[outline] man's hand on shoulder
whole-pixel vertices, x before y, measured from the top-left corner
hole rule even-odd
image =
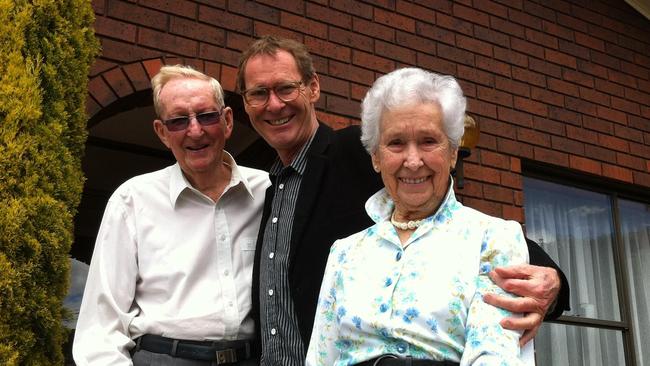
[[[515,294],[522,297],[514,298],[492,294],[486,294],[483,300],[487,303],[509,311],[524,314],[521,318],[506,317],[500,323],[504,328],[514,330],[525,330],[520,340],[521,347],[535,337],[547,312],[554,307],[561,285],[560,277],[554,268],[523,264],[496,268],[489,274],[492,280],[505,291]]]

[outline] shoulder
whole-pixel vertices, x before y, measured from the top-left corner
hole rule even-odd
[[[122,183],[113,193],[112,198],[117,197],[123,197],[150,192],[154,190],[164,189],[168,190],[170,178],[173,173],[174,166],[172,165],[157,171],[147,173],[135,176]]]
[[[266,188],[271,185],[268,172],[258,169],[248,167],[244,166],[238,165],[238,169],[243,179],[246,179],[251,186]]]

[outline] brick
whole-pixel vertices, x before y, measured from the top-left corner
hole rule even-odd
[[[352,81],[366,85],[370,85],[374,82],[375,78],[374,73],[371,71],[357,67],[347,64],[335,61],[331,61],[329,65],[329,72],[331,76]]]
[[[628,141],[614,136],[599,134],[599,144],[610,149],[622,152],[630,152]]]
[[[143,65],[147,73],[149,80],[153,78],[160,70],[160,69],[163,65],[163,64],[160,59],[156,59],[152,60],[147,60],[142,62]]]
[[[489,14],[494,15],[501,18],[507,18],[508,14],[508,8],[495,2],[487,1],[483,1],[479,2],[476,2],[474,5],[475,8]]]
[[[118,41],[114,41],[106,38],[100,38],[102,53],[102,57],[108,61],[117,61],[120,63],[129,63],[145,59],[149,59],[162,56],[163,52],[149,49],[131,44]]]
[[[452,10],[454,16],[471,22],[485,26],[489,26],[489,16],[486,14],[474,9],[470,7],[464,6],[457,3],[454,3]]]
[[[584,100],[567,96],[565,99],[565,107],[570,110],[593,116],[598,116],[598,106],[594,104]]]
[[[91,96],[89,93],[86,97],[85,108],[86,115],[89,119],[91,118],[102,109],[102,106],[97,103]]]
[[[510,161],[508,157],[502,154],[497,153],[485,150],[481,150],[480,157],[481,164],[487,166],[496,168],[502,170],[508,170],[510,167]]]
[[[137,27],[135,25],[104,17],[96,17],[94,25],[96,35],[105,36],[122,40],[131,43],[135,43]]]
[[[542,117],[548,116],[548,108],[545,104],[541,103],[528,99],[515,96],[514,99],[514,105],[515,109],[521,110],[540,116],[544,116]]]
[[[426,24],[422,22],[416,22],[416,35],[441,42],[451,46],[455,46],[455,33],[453,32],[434,25]],[[434,43],[430,47],[435,48]]]
[[[597,116],[608,120],[622,124],[626,124],[626,113],[618,111],[611,108],[601,106],[597,106]]]
[[[307,2],[306,7],[306,11],[305,13],[308,18],[316,19],[322,21],[327,24],[337,26],[346,29],[352,29],[352,17],[348,14],[325,7]]]
[[[617,70],[620,69],[620,61],[616,58],[604,53],[596,51],[592,49],[590,52],[591,60],[595,63],[605,66],[611,69]]]
[[[474,38],[507,48],[511,47],[510,46],[510,37],[507,35],[493,30],[488,28],[482,27],[478,25],[474,27]]]
[[[548,88],[553,91],[568,95],[575,97],[579,97],[579,87],[574,84],[566,82],[562,80],[549,77],[547,80]]]
[[[456,42],[458,47],[469,51],[475,53],[483,55],[490,57],[492,56],[492,45],[483,41],[461,35],[456,35]]]
[[[542,87],[546,87],[546,77],[542,74],[513,66],[512,71],[512,75],[514,79]]]
[[[482,184],[473,180],[464,179],[464,186],[462,190],[457,190],[456,195],[462,195],[462,197],[468,197],[481,198],[483,197],[482,190]]]
[[[183,36],[191,39],[222,46],[225,45],[225,32],[223,29],[196,22],[196,21],[186,19],[172,16],[170,20],[170,33]]]
[[[616,109],[632,114],[640,115],[640,108],[639,104],[623,99],[619,98],[615,96],[611,96],[611,106]]]
[[[303,34],[298,32],[281,27],[277,26],[267,23],[256,21],[253,23],[254,35],[260,37],[266,35],[270,35],[279,36],[296,40],[302,43]]]
[[[224,28],[228,30],[232,30],[249,35],[253,34],[253,20],[235,14],[212,8],[204,6],[200,6],[199,11],[199,21],[210,24],[218,28]]]
[[[571,126],[566,126],[566,136],[571,139],[594,145],[598,143],[598,135],[596,132],[592,131],[582,128]]]
[[[574,38],[574,31],[571,30],[565,27],[561,26],[557,24],[552,21],[542,20],[542,28],[544,32],[563,39],[573,42]]]
[[[280,25],[280,10],[271,7],[245,0],[228,0],[228,11],[233,13],[242,15],[242,16],[253,19],[276,25]]]
[[[512,220],[516,221],[520,223],[524,223],[525,222],[524,217],[524,211],[522,207],[518,207],[510,205],[502,205],[502,218],[506,220]]]
[[[565,108],[561,108],[553,106],[548,106],[548,117],[551,119],[578,126],[581,124],[581,114],[568,110]]]
[[[551,136],[551,149],[559,151],[566,152],[573,155],[580,155],[580,156],[584,155],[584,145],[582,142],[573,140],[558,136]]]
[[[483,192],[485,197],[493,201],[509,204],[514,204],[514,197],[512,189],[510,188],[494,185],[488,184],[483,185]]]
[[[353,14],[356,16],[365,18],[369,20],[372,19],[373,9],[372,5],[365,4],[358,1],[352,0],[331,0],[330,3],[331,7],[337,10],[348,13]]]
[[[186,38],[172,35],[144,28],[139,29],[138,40],[139,44],[148,46],[152,48],[161,48],[172,53],[185,56],[195,57],[198,49],[197,42]]]
[[[554,121],[550,119],[544,118],[537,116],[533,116],[533,128],[537,130],[544,131],[548,133],[557,135],[562,136],[566,136],[566,131],[565,127],[566,123]]]
[[[519,173],[519,175],[522,171],[521,168],[521,161],[520,159],[515,157],[511,157],[510,160],[510,169],[512,172]]]
[[[476,84],[461,79],[457,79],[458,82],[465,97],[476,99],[477,97],[477,89]]]
[[[312,54],[317,54],[340,61],[345,62],[351,62],[351,49],[347,47],[334,43],[328,42],[321,39],[316,38],[308,36],[304,39],[304,43],[308,48]]]
[[[614,133],[614,123],[597,118],[585,115],[583,118],[583,126],[586,128],[603,133],[610,135]]]
[[[624,61],[621,61],[621,71],[626,74],[632,75],[638,79],[644,79],[646,80],[650,78],[649,70],[636,64]]]
[[[512,22],[520,24],[526,27],[530,27],[536,29],[542,29],[542,24],[541,19],[521,11],[517,10],[510,8],[512,9],[508,9],[508,17]]]
[[[560,107],[564,107],[564,98],[562,95],[548,90],[535,87],[531,87],[531,98],[534,100],[549,104],[555,105]]]
[[[545,59],[550,62],[568,67],[575,69],[577,66],[576,58],[561,52],[553,51],[555,50],[545,49]]]
[[[348,46],[349,45],[354,45],[356,49],[362,50],[368,52],[373,52],[373,39],[369,37],[345,30],[334,27],[329,27],[329,36],[331,41]]]
[[[418,52],[416,58],[417,56],[417,61],[416,65],[421,68],[422,68],[446,75],[458,75],[456,65],[455,63],[445,60],[426,54]],[[463,88],[464,93],[467,95],[468,91],[466,88]]]
[[[530,14],[534,14],[538,17],[542,18],[548,21],[555,22],[556,18],[556,14],[553,10],[543,6],[541,6],[531,2],[524,2],[524,11]]]
[[[214,78],[218,80],[220,78],[221,72],[221,65],[218,63],[207,61],[205,61],[205,74]]]
[[[436,21],[436,13],[434,10],[415,4],[401,0],[396,1],[396,8],[397,12],[418,20],[423,21],[434,24]]]
[[[499,120],[515,124],[519,126],[526,127],[532,127],[532,117],[529,113],[525,113],[520,111],[516,109],[511,109],[499,106],[498,109],[498,118]]]
[[[318,120],[323,122],[335,130],[347,127],[353,124],[351,119],[349,118],[328,113],[318,111],[316,112]]]
[[[650,132],[650,120],[646,119],[642,117],[633,116],[629,116],[628,119],[628,126],[642,131],[649,132]]]
[[[530,41],[530,42],[544,46],[545,48],[558,49],[558,39],[555,37],[548,34],[544,33],[528,28],[525,29],[526,40]]]
[[[163,11],[164,12],[181,16],[188,18],[194,19],[197,14],[197,4],[191,1],[183,0],[141,0],[139,3],[144,6],[150,8]]]
[[[89,93],[102,107],[106,107],[112,103],[117,100],[117,97],[103,78],[98,76],[89,81],[88,85],[88,89]]]
[[[109,1],[108,14],[110,17],[142,25],[160,30],[165,30],[167,26],[168,17],[165,13],[154,10],[141,7],[121,1]]]
[[[590,50],[587,48],[576,44],[572,42],[561,39],[558,41],[559,47],[559,51],[575,57],[579,60],[588,60],[590,57]]]
[[[616,58],[625,60],[629,62],[634,62],[634,51],[621,47],[616,44],[606,43],[604,52],[610,55],[615,55]],[[616,40],[618,42],[618,36]]]
[[[471,36],[473,35],[473,25],[468,21],[466,21],[458,17],[447,16],[447,15],[441,13],[437,13],[436,18],[436,25],[440,27],[448,29],[455,33],[459,33]]]
[[[362,19],[358,18],[353,18],[353,25],[352,29],[356,32],[370,36],[376,39],[381,39],[392,43],[395,39],[395,29],[391,28],[387,26],[376,23]]]
[[[553,150],[535,146],[533,147],[534,153],[534,159],[538,161],[556,165],[565,167],[569,166],[568,154]]]
[[[234,67],[238,66],[240,56],[239,52],[227,49],[227,48],[215,46],[203,43],[199,46],[199,54],[200,58],[210,61],[215,62],[221,63],[223,65],[229,65]]]
[[[630,150],[630,154],[644,158],[650,161],[648,158],[650,155],[650,143],[649,145],[646,141],[646,144],[638,144],[633,142],[629,142]]]
[[[529,144],[547,147],[551,147],[550,139],[549,135],[541,132],[526,128],[521,128],[517,128],[517,140],[520,141],[525,142]]]
[[[515,23],[507,21],[507,20],[491,16],[490,19],[490,28],[500,32],[514,36],[520,38],[524,38],[525,34],[524,27]]]
[[[587,23],[574,17],[559,13],[557,15],[557,23],[570,29],[576,30],[585,33],[589,33],[589,28]]]
[[[89,77],[93,77],[113,68],[117,66],[119,64],[112,62],[108,61],[101,58],[96,58],[92,65],[89,73]]]
[[[602,165],[602,175],[606,177],[630,183],[634,183],[634,179],[631,171],[627,168],[621,167],[617,165],[612,165],[604,163]]]
[[[487,118],[481,118],[479,127],[482,135],[488,133],[502,137],[514,140],[516,137],[516,129],[514,125],[496,120]]]
[[[511,50],[512,49],[503,48],[496,46],[493,47],[494,57],[498,60],[506,62],[520,67],[527,68],[528,66],[528,56]]]
[[[467,198],[463,204],[467,206],[489,215],[497,217],[502,217],[502,205],[497,203],[484,200],[479,200],[471,198]]]
[[[607,79],[607,68],[587,61],[578,59],[577,62],[577,70],[603,79]]]
[[[307,19],[307,18],[286,12],[282,11],[280,17],[280,24],[284,27],[291,29],[300,29],[306,34],[319,38],[327,38],[327,25],[323,23]]]
[[[106,81],[117,96],[121,98],[126,96],[132,94],[134,91],[129,82],[126,76],[120,68],[115,68],[103,74]]]
[[[526,97],[530,97],[530,86],[525,83],[519,82],[506,78],[498,76],[495,76],[495,88],[499,90],[505,91],[512,94],[521,96]]]
[[[467,97],[468,105],[467,111],[482,116],[493,118],[497,118],[496,108],[493,104],[484,102],[476,99],[468,98]]]
[[[623,95],[625,90],[623,86],[616,84],[613,83],[609,81],[600,79],[594,79],[595,81],[595,89],[599,90],[599,91],[614,95]]]
[[[383,24],[390,27],[412,33],[416,32],[415,31],[415,20],[411,18],[398,14],[393,11],[388,11],[378,8],[374,8],[374,21],[378,23]]]
[[[544,47],[537,45],[527,41],[516,38],[511,38],[511,46],[514,50],[540,59],[544,59],[544,51],[545,51]]]
[[[322,92],[335,94],[346,98],[350,96],[350,84],[348,81],[331,77],[326,75],[319,75],[320,81],[320,87]]]
[[[501,138],[497,138],[497,147],[499,152],[521,158],[533,159],[533,149],[530,145],[508,139]]]
[[[396,31],[396,43],[405,47],[426,53],[431,54],[435,54],[435,45],[429,40],[420,36],[418,36],[400,31]]]
[[[92,7],[95,14],[96,15],[102,15],[105,13],[105,9],[106,1],[104,0],[92,0]]]
[[[500,174],[501,185],[519,190],[523,189],[523,180],[521,174],[515,173],[508,171],[501,171]]]
[[[503,92],[490,88],[483,87],[481,86],[477,86],[477,95],[479,99],[496,104],[501,105],[512,108],[513,102],[512,95],[508,93]]]
[[[611,101],[609,95],[604,93],[599,92],[596,90],[591,88],[579,87],[581,98],[594,103],[600,104],[605,106],[609,106]]]
[[[451,61],[470,66],[475,66],[474,54],[454,47],[450,47],[444,44],[438,43],[437,45],[436,54],[440,57]]]
[[[123,66],[123,70],[126,74],[131,84],[136,91],[140,91],[145,90],[150,88],[150,78],[143,67],[142,63],[138,62]]]
[[[650,174],[648,174],[640,172],[633,172],[633,180],[634,184],[642,186],[650,187]]]
[[[609,77],[610,81],[632,88],[636,88],[636,78],[632,76],[613,70],[609,70]]]
[[[617,164],[631,169],[638,170],[646,170],[646,159],[639,158],[628,154],[617,152],[616,157]]]
[[[594,78],[590,75],[579,72],[572,70],[566,69],[562,69],[562,76],[565,81],[573,82],[579,84],[588,88],[594,88]]]
[[[553,64],[545,61],[536,59],[534,58],[530,58],[529,63],[530,69],[533,71],[539,72],[543,74],[557,78],[562,77],[562,67]]]
[[[493,168],[471,164],[464,164],[464,176],[468,179],[472,179],[483,182],[495,184],[499,184],[499,170]]]
[[[294,14],[301,15],[305,14],[305,6],[304,2],[300,1],[293,1],[289,2],[284,0],[260,0],[257,2],[263,3],[270,6],[274,8],[282,9],[282,11],[286,12],[290,12]]]
[[[407,48],[381,41],[377,40],[375,42],[375,50],[376,54],[391,59],[402,62],[406,64],[411,65],[415,64],[416,60],[416,52]]]
[[[222,65],[219,80],[224,90],[233,91],[235,90],[237,72],[237,68],[224,65]]]
[[[612,150],[598,146],[586,144],[585,147],[585,156],[598,160],[614,164],[616,161],[616,152]]]
[[[581,171],[597,175],[602,175],[602,170],[601,163],[592,159],[586,158],[580,156],[570,155],[569,158],[569,167]]]
[[[492,73],[501,75],[507,77],[511,77],[512,68],[510,64],[496,60],[493,58],[476,55],[476,66],[481,69],[488,71]]]
[[[364,67],[370,69],[374,71],[378,71],[383,73],[387,73],[395,69],[395,62],[390,60],[367,53],[359,51],[353,51],[352,58],[352,63],[355,65]]]
[[[575,32],[575,43],[582,46],[602,52],[606,52],[605,47],[605,42],[582,32]]]
[[[370,87],[366,85],[362,85],[351,83],[350,89],[351,89],[350,95],[351,94],[352,99],[360,101],[364,98],[369,88]]]

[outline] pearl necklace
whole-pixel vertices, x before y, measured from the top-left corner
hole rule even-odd
[[[395,220],[395,212],[393,212],[390,219],[392,224],[396,227],[402,230],[412,230],[417,228],[423,224],[424,223],[424,219],[418,220],[411,220],[407,222],[400,222]]]

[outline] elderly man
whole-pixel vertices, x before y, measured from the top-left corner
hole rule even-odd
[[[75,335],[73,353],[77,365],[253,365],[250,342],[254,333],[250,294],[254,247],[260,223],[264,192],[271,185],[265,172],[239,166],[223,148],[233,129],[233,114],[231,108],[225,106],[221,86],[215,79],[185,66],[164,66],[152,80],[155,109],[158,117],[152,124],[160,140],[172,151],[177,163],[164,169],[132,178],[118,188],[109,200],[97,238]]]
[[[254,128],[277,151],[278,159],[270,172],[273,185],[267,192],[261,230],[257,245],[253,281],[253,305],[261,337],[261,365],[304,365],[306,346],[310,339],[319,290],[330,246],[336,240],[370,226],[372,222],[364,210],[365,201],[383,186],[359,140],[359,130],[356,126],[336,131],[317,121],[315,106],[320,96],[319,78],[305,46],[292,40],[266,36],[254,42],[243,52],[239,66],[237,86],[244,99],[246,111]],[[513,311],[532,313],[521,319],[505,319],[503,326],[530,330],[524,342],[534,335],[547,311],[562,288],[554,316],[559,316],[568,303],[568,285],[564,279],[561,287],[557,268],[550,258],[534,243],[530,248],[532,263],[554,268],[525,265],[504,269],[494,273],[493,279],[507,290],[526,297],[517,299],[495,298],[485,300]]]

